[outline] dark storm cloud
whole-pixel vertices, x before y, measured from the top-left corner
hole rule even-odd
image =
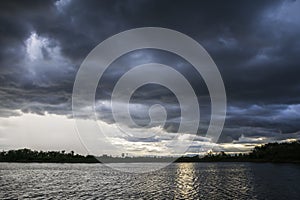
[[[169,28],[180,31],[192,37],[205,47],[216,63],[223,77],[228,97],[228,116],[225,128],[220,141],[227,142],[237,141],[243,134],[248,137],[271,137],[275,134],[298,132],[300,128],[299,103],[300,80],[298,77],[300,73],[300,27],[298,9],[300,5],[298,1],[221,1],[133,1],[65,1],[5,1],[1,3],[0,22],[0,102],[1,116],[5,117],[19,114],[17,110],[42,114],[46,112],[67,115],[71,115],[71,95],[77,69],[84,58],[97,44],[112,35],[131,28],[154,26]],[[114,85],[119,77],[134,66],[153,61],[173,66],[189,79],[199,99],[201,108],[201,126],[198,133],[203,133],[207,128],[210,111],[210,102],[206,86],[202,79],[188,63],[162,51],[143,50],[134,52],[118,59],[105,74],[101,83],[103,87],[97,91],[97,100],[109,100]],[[132,113],[136,120],[147,123],[149,119],[147,108],[154,103],[160,103],[166,106],[168,113],[168,121],[165,128],[169,131],[175,131],[178,127],[179,106],[173,94],[162,87],[148,86],[135,92],[132,103],[144,105],[145,114]],[[29,60],[28,41],[35,33],[37,40],[44,41],[39,47],[41,52],[38,59]],[[100,105],[101,117],[108,122],[113,123],[110,107]]]

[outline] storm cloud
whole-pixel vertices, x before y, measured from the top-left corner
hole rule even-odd
[[[188,35],[200,43],[208,52],[218,67],[224,81],[228,100],[227,116],[224,130],[220,138],[219,143],[261,143],[271,141],[282,141],[288,139],[299,139],[300,123],[300,38],[300,1],[277,1],[264,0],[255,2],[251,1],[169,1],[165,0],[117,1],[112,0],[92,1],[67,0],[51,1],[2,1],[0,12],[0,114],[2,118],[30,113],[42,115],[50,113],[72,117],[71,102],[72,90],[77,70],[84,59],[93,48],[108,37],[129,29],[141,27],[161,27],[173,29]],[[114,123],[110,108],[106,102],[110,99],[113,88],[120,77],[134,66],[151,62],[157,62],[171,66],[182,73],[190,82],[199,100],[201,115],[199,135],[203,135],[207,129],[210,117],[210,100],[207,88],[201,77],[186,60],[165,51],[147,49],[131,52],[117,59],[105,73],[100,82],[103,86],[97,90],[96,99],[98,103],[96,107],[99,118],[109,123]],[[157,85],[147,85],[135,92],[130,103],[137,106],[132,111],[132,115],[136,122],[143,125],[149,123],[148,109],[152,105],[158,103],[165,106],[168,114],[165,130],[172,132],[178,129],[180,109],[177,99],[168,89]]]

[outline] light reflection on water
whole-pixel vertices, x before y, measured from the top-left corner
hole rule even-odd
[[[203,165],[195,163],[182,163],[177,166],[176,177],[175,184],[176,182],[175,198],[182,199],[231,199],[239,197],[239,199],[243,199],[255,198],[254,188],[252,184],[253,178],[248,168],[244,167],[244,165],[238,164],[233,168],[224,164],[221,168],[219,164],[215,164]]]
[[[195,171],[196,173],[195,164],[193,163],[181,163],[177,165],[177,168],[175,176],[176,177],[175,182],[176,183],[175,190],[175,199],[182,198],[186,199],[195,197],[195,196],[197,193],[196,187],[194,187],[194,183],[197,182],[197,177]]]
[[[127,173],[113,170],[100,164],[26,164],[0,163],[0,199],[15,199],[19,198],[40,199],[68,199],[72,198],[77,199],[156,199],[297,199],[300,195],[300,166],[291,164],[266,164],[244,163],[176,163],[158,171],[143,174]],[[145,164],[135,164],[131,166],[127,164],[120,164],[119,168],[129,168],[133,166],[140,171],[143,167],[148,169],[156,165],[149,163]]]

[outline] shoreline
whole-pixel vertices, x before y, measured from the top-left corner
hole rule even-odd
[[[294,141],[296,142],[284,143],[270,143],[255,147],[250,153],[241,154],[227,154],[223,151],[215,153],[209,152],[205,155],[200,157],[200,155],[191,156],[171,157],[144,156],[130,157],[127,156],[123,157],[115,157],[107,155],[98,156],[90,155],[82,155],[76,154],[72,150],[69,154],[64,151],[49,151],[45,152],[27,149],[23,149],[4,151],[0,152],[0,162],[4,162],[43,163],[159,163],[157,162],[168,163],[176,162],[174,163],[189,162],[197,163],[206,162],[243,162],[266,163],[300,163],[300,141]]]
[[[12,162],[6,161],[0,161],[0,165],[1,163],[5,163],[10,164],[8,163],[16,164],[20,164],[18,163],[25,164],[131,164],[150,163],[169,163],[167,162],[160,161],[152,162],[109,162],[105,163],[99,162],[38,162],[32,161],[34,162],[20,161],[10,161]],[[174,161],[176,162],[170,162],[170,164],[183,163],[255,163],[259,164],[259,163],[282,164],[300,164],[300,161],[211,161],[189,162],[185,161],[181,162],[178,162]]]

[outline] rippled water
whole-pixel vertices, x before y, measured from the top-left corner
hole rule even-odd
[[[100,164],[34,164],[0,163],[0,199],[21,199],[25,198],[34,199],[144,199],[299,199],[300,195],[300,165],[288,164],[269,164],[247,163],[178,163],[169,165],[168,167],[154,172],[142,174],[126,173],[113,170]],[[136,168],[150,167],[155,164],[148,163],[146,164],[134,164]],[[128,168],[128,164],[114,164],[121,168]]]

